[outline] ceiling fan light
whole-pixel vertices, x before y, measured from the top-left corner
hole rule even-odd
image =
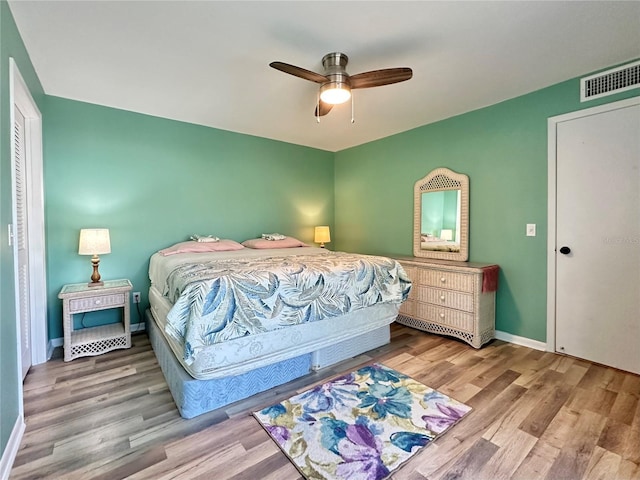
[[[330,104],[340,104],[349,100],[351,96],[350,87],[346,84],[342,82],[330,82],[321,86],[320,91],[320,99],[324,102]]]

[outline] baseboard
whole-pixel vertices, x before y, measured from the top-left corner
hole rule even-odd
[[[131,324],[130,329],[132,334],[133,333],[138,333],[143,332],[147,329],[146,328],[145,322],[138,322],[140,323]]]
[[[63,338],[55,338],[57,339],[52,339],[48,341],[47,348],[47,361],[51,359],[55,348],[63,346]]]
[[[55,348],[63,346],[65,340],[61,337],[49,340],[47,347],[47,360],[51,359]],[[130,330],[132,334],[142,332],[146,330],[145,322],[141,322],[137,323],[130,324]]]
[[[26,427],[21,415],[16,420],[16,422],[13,428],[5,449],[0,460],[0,479],[4,480],[8,479],[24,433]]]
[[[531,348],[536,350],[545,351],[547,350],[547,343],[515,335],[505,332],[497,330],[495,332],[495,337],[496,339],[523,346]]]

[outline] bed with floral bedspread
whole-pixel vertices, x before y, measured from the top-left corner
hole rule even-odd
[[[312,254],[291,256],[271,255],[261,258],[238,258],[182,265],[174,269],[167,278],[165,294],[173,305],[167,317],[166,332],[182,340],[185,348],[184,359],[188,364],[204,348],[215,343],[333,317],[381,303],[400,303],[406,299],[411,283],[399,263],[391,258],[336,252],[323,255]]]
[[[409,293],[411,282],[398,261],[386,257],[335,252],[312,247],[265,250],[244,249],[206,253],[183,253],[167,256],[156,253],[150,258],[149,275],[151,282],[149,293],[148,331],[155,352],[180,413],[187,418],[209,411],[375,348],[389,342],[389,325],[396,319],[400,305]]]

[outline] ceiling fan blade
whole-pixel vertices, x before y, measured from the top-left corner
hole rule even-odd
[[[268,65],[275,69],[294,76],[318,83],[323,83],[329,81],[329,80],[326,76],[292,65],[281,62],[273,62]]]
[[[350,84],[352,89],[367,88],[391,84],[408,80],[412,78],[412,68],[401,67],[399,68],[393,68],[370,71],[350,76]]]
[[[320,100],[318,105],[315,110],[314,115],[316,117],[323,116],[327,114],[332,110],[333,104],[326,103],[321,100]]]

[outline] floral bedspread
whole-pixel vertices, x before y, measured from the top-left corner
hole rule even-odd
[[[174,304],[167,317],[166,332],[185,344],[184,359],[187,364],[191,364],[198,352],[208,345],[247,335],[270,331],[290,326],[337,316],[383,302],[400,303],[406,299],[412,283],[399,263],[391,258],[336,252],[322,255],[302,255],[220,260],[179,266],[168,275],[165,295]]]

